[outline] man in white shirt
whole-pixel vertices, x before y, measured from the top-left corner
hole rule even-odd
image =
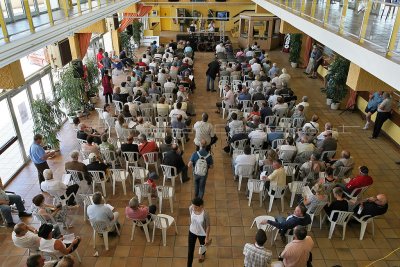
[[[336,131],[332,130],[332,124],[329,122],[328,121],[325,125],[325,130],[318,135],[317,138],[318,141],[323,141],[325,138],[326,133],[328,132],[332,133],[332,138],[336,140],[337,142],[339,135],[340,134]]]
[[[231,90],[229,85],[225,85],[224,89],[225,91],[224,98],[223,96],[223,101],[226,107],[234,107],[235,103],[235,96],[232,90]],[[216,103],[217,109],[216,113],[220,113],[222,106],[222,102],[218,102]]]
[[[220,53],[224,53],[225,55],[226,51],[225,48],[222,42],[220,43],[216,46],[216,54]]]
[[[202,121],[198,121],[194,124],[193,128],[195,131],[195,137],[194,142],[196,146],[200,148],[201,146],[201,140],[204,139],[206,143],[207,149],[207,151],[210,151],[211,145],[210,147],[211,139],[211,138],[215,136],[214,128],[212,124],[208,122],[208,114],[203,112],[202,117]]]
[[[303,129],[302,127],[303,132],[307,132],[309,130],[319,132],[319,124],[317,122],[319,118],[316,114],[314,114],[311,119],[311,121],[305,124],[304,123]]]
[[[241,165],[255,166],[256,162],[256,158],[255,154],[251,154],[251,147],[248,145],[247,144],[244,148],[244,154],[239,155],[235,158],[233,159],[233,163],[234,171],[235,175],[238,175],[238,166]]]
[[[164,87],[167,93],[171,92],[172,94],[173,88],[174,90],[176,86],[174,82],[173,83],[171,77],[168,77],[166,82],[164,83]]]
[[[75,200],[74,195],[75,197],[80,186],[77,184],[73,184],[68,186],[64,184],[61,180],[62,179],[53,179],[53,175],[52,170],[48,169],[47,169],[43,171],[43,175],[45,179],[46,180],[41,183],[41,188],[43,191],[48,193],[53,196],[57,196],[63,198],[61,199],[68,198],[67,204],[70,206],[75,205]]]
[[[250,143],[258,143],[263,142],[261,143],[267,142],[267,133],[262,130],[264,129],[260,129],[258,128],[250,132],[248,136],[250,140]]]
[[[277,73],[275,73],[275,77],[272,78],[271,83],[275,83],[277,89],[281,89],[282,87],[282,80],[279,78],[279,74]]]
[[[231,138],[234,134],[238,133],[243,132],[244,128],[244,126],[243,121],[239,120],[238,121],[237,113],[232,113],[231,117],[232,121],[228,124],[229,130],[229,135]]]
[[[29,249],[30,253],[34,253],[38,251],[39,249],[40,237],[38,237],[37,232],[37,231],[34,227],[26,225],[24,222],[20,222],[14,226],[14,230],[12,233],[12,239],[15,246],[22,248]]]
[[[146,54],[143,54],[142,58],[142,62],[146,64],[147,65],[151,64],[150,63],[150,60],[147,56]]]
[[[274,95],[272,95],[268,98],[268,102],[270,105],[271,106],[275,106],[277,104],[277,100],[279,96],[280,98],[279,91],[277,88],[274,92]]]
[[[176,102],[176,108],[175,108],[170,112],[169,117],[171,118],[171,122],[176,121],[177,116],[179,115],[183,116],[181,117],[186,120],[188,117],[186,113],[186,112],[181,109],[182,107],[182,102],[178,102],[177,104]]]
[[[289,136],[288,136],[285,142],[285,144],[281,145],[279,149],[279,153],[278,154],[280,159],[288,159],[290,158],[292,160],[297,151],[297,149],[294,143],[293,137]]]
[[[251,69],[254,75],[259,75],[261,70],[262,70],[262,66],[258,63],[258,59],[256,62],[251,65]]]
[[[142,82],[138,81],[137,80],[136,85],[132,90],[133,94],[136,95],[139,90],[140,92],[141,90],[142,96],[145,91],[141,85],[141,83]]]
[[[104,222],[109,223],[110,227],[111,225],[115,228],[115,223],[118,224],[118,219],[119,215],[118,211],[113,213],[109,206],[107,206],[102,203],[103,199],[102,194],[99,192],[95,192],[92,197],[93,203],[93,204],[88,206],[87,209],[87,215],[91,221],[97,222],[101,221]]]
[[[302,137],[300,141],[296,143],[297,153],[297,155],[299,155],[303,152],[308,151],[314,151],[315,147],[312,143],[308,143],[307,137]]]

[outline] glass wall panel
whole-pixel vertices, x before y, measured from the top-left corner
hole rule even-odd
[[[2,114],[2,118],[0,120],[0,147],[4,148],[6,144],[13,140],[14,141],[0,156],[0,177],[2,177],[3,183],[7,182],[24,163],[19,144],[17,139],[15,142],[15,138],[16,135],[15,130],[9,109],[6,98],[0,102],[0,114]]]
[[[53,89],[50,78],[50,74],[46,74],[41,78],[43,89],[45,96],[46,99],[52,100],[54,99],[53,90]]]
[[[29,154],[29,150],[33,136],[33,122],[31,108],[29,101],[28,95],[27,94],[27,90],[24,90],[12,97],[12,103],[17,121],[21,134],[26,154]]]
[[[39,99],[43,98],[42,92],[41,90],[40,83],[41,82],[37,81],[35,82],[31,84],[30,84],[32,95],[34,99]]]
[[[3,13],[3,15],[5,19],[9,18],[9,14],[8,14],[6,5],[5,0],[0,0],[1,9]]]

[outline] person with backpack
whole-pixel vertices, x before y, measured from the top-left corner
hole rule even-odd
[[[188,167],[193,167],[194,184],[195,188],[195,197],[202,199],[204,195],[206,182],[209,168],[212,168],[213,164],[213,159],[211,155],[207,150],[207,143],[203,138],[200,143],[201,143],[201,148],[193,153],[188,164]]]

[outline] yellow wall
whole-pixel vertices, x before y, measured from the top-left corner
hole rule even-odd
[[[398,126],[390,120],[387,120],[383,126],[382,129],[384,132],[398,144],[400,144],[400,127]],[[365,114],[364,110],[367,105],[368,102],[364,99],[362,97],[358,96],[357,99],[357,107]],[[375,121],[376,117],[376,113],[375,112],[372,116],[372,121]]]
[[[376,77],[366,71],[357,65],[351,62],[347,79],[346,84],[351,88],[354,90],[359,91],[368,91],[372,89],[373,88],[375,88],[380,91],[386,91],[391,92],[395,91],[395,89]]]
[[[80,33],[97,33],[101,34],[102,33],[106,33],[107,31],[105,20],[106,19],[103,19],[77,32]]]
[[[79,43],[79,39],[77,34],[72,35],[74,36],[69,36],[69,42],[71,50],[72,59],[81,59],[81,55]]]
[[[229,6],[229,2],[225,2],[226,3],[208,5],[205,3],[202,5],[180,5],[179,2],[173,2],[169,5],[162,4],[157,6],[153,6],[153,10],[157,10],[158,17],[167,16],[173,16],[173,17],[177,15],[177,8],[184,8],[191,12],[192,10],[196,10],[202,14],[203,18],[207,18],[209,8],[214,11],[222,11],[226,10],[230,12],[230,16],[232,17],[244,10],[255,10],[255,5],[249,1],[249,4],[233,5]],[[158,21],[162,21],[161,30],[170,31],[179,31],[179,25],[176,20],[176,23],[174,23],[172,18],[159,18]],[[225,31],[230,31],[234,25],[234,21],[239,20],[239,15],[235,18],[225,23]],[[150,16],[149,19],[149,26],[155,19]],[[230,2],[245,3],[246,1],[235,0]],[[216,27],[220,27],[220,23],[216,20],[215,23]],[[179,1],[182,2],[191,2],[189,1]]]
[[[24,75],[23,74],[20,61],[18,60],[12,63],[11,63],[6,66],[0,68],[0,88],[5,89],[15,89],[19,87],[25,83]]]

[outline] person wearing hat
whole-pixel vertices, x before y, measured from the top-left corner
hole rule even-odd
[[[129,202],[129,203],[125,210],[125,214],[127,218],[134,220],[140,220],[145,223],[146,219],[150,220],[151,218],[151,214],[155,214],[156,210],[156,206],[154,205],[147,206],[143,204],[140,204],[138,199],[137,197],[133,197]]]
[[[53,173],[51,169],[47,169],[43,171],[43,175],[45,179],[45,181],[41,183],[41,187],[43,191],[48,193],[53,196],[57,196],[61,198],[62,199],[66,198],[68,199],[67,204],[68,206],[72,206],[76,205],[75,198],[76,195],[79,188],[79,184],[73,184],[68,186],[64,184],[61,180],[62,179],[53,179]]]
[[[351,193],[354,189],[372,185],[373,181],[372,177],[368,175],[369,170],[367,166],[363,166],[359,167],[359,175],[358,175],[350,180],[347,184],[338,184],[337,186],[342,187],[343,191],[349,194],[351,194]]]
[[[67,246],[62,242],[62,238],[58,239],[53,238],[53,225],[49,224],[42,224],[38,232],[38,236],[41,237],[40,242],[39,249],[40,251],[50,253],[59,259],[66,255],[72,253],[78,246],[80,242],[81,238],[78,236],[76,236],[72,243]]]

